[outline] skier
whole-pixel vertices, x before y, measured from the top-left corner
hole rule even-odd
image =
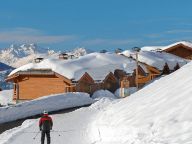
[[[44,115],[40,118],[39,123],[39,128],[41,132],[41,144],[44,144],[45,136],[46,133],[47,140],[47,144],[50,144],[50,140],[51,142],[50,137],[50,130],[52,130],[53,122],[52,123],[52,118],[49,116],[47,111],[44,111],[43,114]]]

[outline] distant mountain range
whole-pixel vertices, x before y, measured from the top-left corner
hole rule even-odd
[[[58,55],[62,52],[68,53],[74,55],[75,57],[79,57],[87,54],[93,52],[88,50],[88,51],[84,48],[76,48],[70,51],[57,51],[57,52],[53,50],[40,47],[38,45],[34,44],[23,44],[21,45],[12,45],[8,48],[7,48],[0,50],[0,88],[5,89],[10,89],[12,88],[12,84],[8,83],[5,82],[5,79],[10,72],[15,68],[17,68],[28,63],[33,62],[34,59],[38,57],[44,57],[42,58],[53,57],[58,57]]]
[[[53,50],[45,48],[39,47],[38,45],[34,44],[23,44],[21,45],[12,45],[8,48],[6,48],[2,50],[0,50],[0,62],[4,63],[15,68],[17,68],[28,63],[32,62],[35,58],[40,57],[46,58],[47,57],[57,57],[59,54],[60,53],[64,51],[57,51],[57,52]],[[75,48],[74,50],[66,52],[67,53],[73,54],[76,57],[78,57],[86,54],[89,53],[85,48]]]

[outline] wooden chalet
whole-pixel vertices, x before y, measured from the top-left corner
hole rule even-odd
[[[119,83],[119,85],[123,85],[121,84],[124,83],[126,80],[129,84],[129,88],[130,87],[136,87],[136,82],[138,81],[139,88],[140,87],[141,87],[146,83],[151,80],[153,72],[152,70],[154,69],[150,68],[152,69],[151,72],[147,73],[145,72],[143,68],[139,65],[138,70],[138,79],[137,81],[136,78],[136,70],[132,73],[134,74],[127,74],[122,70],[118,70],[120,69],[115,70],[114,74],[117,79],[118,79]],[[128,84],[126,84],[125,83],[125,87],[127,87]]]
[[[119,86],[118,81],[114,75],[114,74],[110,72],[105,78],[106,79],[98,81],[94,80],[86,71],[84,74],[78,81],[74,81],[73,79],[70,79],[55,72],[50,69],[31,69],[29,70],[16,72],[16,73],[10,76],[6,79],[6,81],[11,82],[13,82],[14,86],[13,93],[13,100],[17,102],[35,99],[44,96],[54,94],[70,92],[86,92],[92,94],[96,91],[100,89],[106,89],[112,92],[114,92]]]
[[[74,87],[72,81],[65,77],[49,69],[34,69],[36,70],[31,69],[31,70],[24,71],[20,71],[10,76],[5,80],[14,83],[13,98],[13,100],[20,101],[35,99],[42,96],[53,94],[63,93],[65,92],[74,91]]]
[[[110,72],[105,78],[103,81],[103,89],[110,90],[108,91],[115,92],[116,89],[120,87],[119,86],[118,80],[112,72]]]
[[[138,83],[141,85],[145,84],[150,81],[159,76],[160,74],[161,76],[161,71],[154,67],[146,64],[144,64],[148,72],[147,75],[139,75],[138,79]]]
[[[180,43],[176,45],[175,45],[164,50],[162,51],[166,51],[165,52],[173,54],[182,58],[192,60],[192,47],[190,47],[181,43]]]
[[[13,82],[14,86],[13,93],[13,100],[17,102],[35,99],[44,96],[54,94],[70,92],[86,92],[90,94],[92,94],[96,91],[100,89],[105,89],[110,91],[113,92],[120,87],[121,81],[122,79],[126,79],[130,82],[129,86],[135,86],[135,73],[131,76],[127,76],[122,70],[116,70],[115,75],[111,72],[110,72],[105,76],[103,80],[95,80],[86,72],[82,75],[80,79],[76,81],[72,79],[70,79],[55,72],[50,69],[31,69],[29,70],[23,71],[19,71],[12,75],[7,78],[6,81]],[[143,70],[140,67],[139,74],[141,75],[145,75]]]
[[[94,91],[92,87],[94,87],[92,86],[96,84],[95,83],[92,77],[86,72],[85,73],[76,83],[77,83],[76,86],[76,91],[81,92],[93,93]]]
[[[94,80],[86,71],[85,74],[75,83],[77,83],[75,87],[76,91],[81,92],[86,92],[90,94],[92,94],[96,91],[100,89],[106,89],[112,92],[114,92],[119,86],[117,78],[116,78],[112,72],[111,72],[106,76],[104,80]]]

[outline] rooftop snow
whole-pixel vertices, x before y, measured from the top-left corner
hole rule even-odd
[[[192,43],[184,41],[179,41],[181,42],[178,42],[171,44],[167,46],[145,46],[140,49],[143,50],[148,51],[155,50],[159,50],[157,49],[163,50],[167,49],[176,45],[181,44],[182,44],[191,48],[192,48]]]
[[[165,63],[167,63],[170,69],[173,70],[177,63],[178,63],[180,67],[186,64],[188,62],[184,59],[179,57],[165,52],[149,51],[140,51],[138,54],[138,60],[143,63],[145,63],[151,66],[158,68],[159,70],[163,70],[163,69],[165,65]],[[125,55],[125,56],[130,57],[136,58],[136,57],[133,51],[129,50],[127,50],[121,53]]]
[[[65,60],[52,58],[46,59],[39,63],[30,63],[19,68],[18,68],[11,72],[9,76],[12,75],[17,72],[22,71],[26,71],[30,69],[51,69],[51,70],[60,74],[68,78],[69,79],[79,80],[81,77],[85,72],[89,73],[94,80],[103,80],[108,73],[110,72],[114,72],[115,69],[120,69],[124,70],[128,73],[132,73],[135,68],[136,68],[136,64],[134,60],[129,59],[123,56],[112,53],[91,53],[76,59]]]

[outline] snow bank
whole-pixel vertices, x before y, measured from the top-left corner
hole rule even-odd
[[[109,98],[116,99],[115,95],[109,91],[107,90],[99,90],[95,92],[94,92],[92,96],[93,99],[100,99],[104,97]]]
[[[43,97],[38,99],[26,102],[20,103],[16,105],[7,107],[4,107],[0,108],[0,123],[2,123],[19,119],[35,115],[40,114],[41,114],[43,110],[52,111],[54,111],[64,109],[91,104],[93,101],[94,100],[89,97],[89,94],[85,93],[63,93],[65,94],[60,94]]]

